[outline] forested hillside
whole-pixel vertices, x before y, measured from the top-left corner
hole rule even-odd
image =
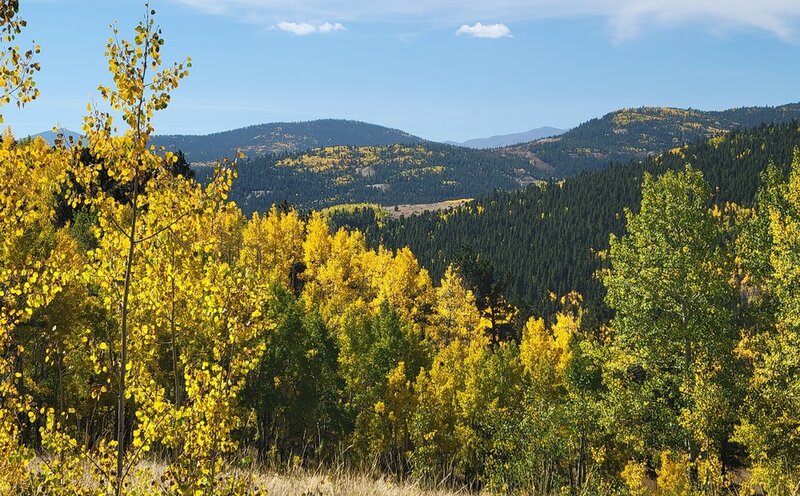
[[[619,110],[584,123],[558,136],[506,148],[502,151],[507,154],[539,159],[553,167],[555,177],[567,177],[583,171],[603,168],[612,163],[622,163],[632,159],[640,159],[705,138],[709,138],[730,130],[751,128],[762,124],[777,123],[800,119],[800,104],[789,104],[776,107],[749,107],[718,111],[653,107]]]
[[[770,161],[785,170],[792,158],[793,149],[800,145],[800,134],[797,123],[759,127],[745,132],[735,132],[646,159],[512,192],[495,192],[465,206],[443,213],[433,213],[396,220],[374,221],[374,211],[367,209],[350,214],[339,214],[332,217],[334,225],[348,225],[363,230],[372,246],[380,244],[393,248],[409,246],[437,280],[448,266],[467,247],[480,254],[508,279],[507,294],[515,303],[532,307],[536,313],[551,313],[557,306],[549,298],[550,291],[560,295],[574,289],[585,296],[589,308],[600,307],[604,293],[601,281],[592,276],[602,265],[596,254],[608,248],[609,233],[622,233],[625,219],[622,213],[625,208],[639,209],[643,173],[659,174],[669,169],[679,170],[688,162],[703,173],[714,191],[714,200],[722,204],[731,201],[745,206],[752,203],[759,181],[759,175]]]
[[[290,153],[303,151],[313,148],[335,146],[373,146],[399,144],[414,144],[422,142],[420,138],[398,130],[361,122],[337,119],[324,119],[312,121],[272,123],[250,126],[243,128],[206,135],[156,135],[151,138],[153,144],[175,151],[182,151],[190,162],[211,162],[226,158],[234,158],[239,150],[251,157],[280,153]]]
[[[244,160],[239,165],[239,177],[233,186],[232,197],[245,212],[266,211],[275,203],[286,201],[300,208],[320,208],[343,203],[375,203],[385,205],[438,202],[444,200],[475,197],[496,188],[512,190],[534,181],[543,174],[526,160],[515,157],[504,157],[489,150],[478,150],[429,142],[424,142],[416,145],[398,145],[355,147],[342,146],[319,148],[302,153],[285,155],[273,155]],[[196,168],[199,180],[204,181],[214,172],[211,167]]]
[[[213,170],[212,164],[197,164],[224,156],[233,157],[239,147],[250,157],[239,163],[239,175],[231,194],[245,212],[266,211],[274,204],[285,202],[304,208],[322,208],[343,203],[373,203],[383,205],[426,203],[462,198],[474,198],[498,189],[510,191],[533,184],[539,179],[570,176],[582,171],[607,167],[611,163],[643,158],[737,128],[745,128],[767,122],[789,120],[800,117],[800,104],[772,108],[758,107],[712,112],[663,108],[647,108],[622,110],[588,122],[559,136],[521,145],[494,150],[478,150],[425,141],[398,131],[351,121],[328,120],[303,123],[262,125],[204,137],[154,137],[152,142],[173,151],[184,150],[188,161],[194,162],[200,181],[208,180]]]

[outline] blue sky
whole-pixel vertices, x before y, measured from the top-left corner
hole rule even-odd
[[[521,131],[545,125],[568,128],[617,108],[650,105],[717,109],[753,105],[779,105],[800,100],[800,0],[323,0],[151,0],[166,39],[165,61],[193,57],[192,74],[173,95],[173,103],[155,120],[157,133],[203,134],[264,122],[306,120],[330,117],[355,119],[395,127],[432,140],[459,140]],[[29,21],[22,43],[33,39],[42,46],[37,82],[43,96],[20,112],[8,106],[3,109],[5,121],[18,136],[45,130],[57,125],[79,131],[87,101],[100,99],[95,86],[111,81],[102,55],[111,22],[118,20],[121,32],[127,35],[145,11],[143,0],[22,0],[21,15]]]

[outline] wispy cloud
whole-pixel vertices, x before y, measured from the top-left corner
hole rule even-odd
[[[485,38],[494,39],[506,37],[512,37],[510,29],[506,25],[502,23],[487,25],[478,22],[473,25],[462,25],[456,32],[457,35],[466,35],[477,38]]]
[[[637,37],[651,27],[668,27],[687,24],[697,25],[714,32],[747,29],[765,31],[783,40],[796,41],[796,29],[800,23],[800,1],[796,0],[495,0],[491,2],[484,0],[172,0],[212,14],[220,14],[247,20],[257,19],[271,25],[288,18],[320,27],[328,19],[337,19],[343,22],[412,22],[434,24],[442,27],[457,26],[476,19],[498,23],[512,20],[516,22],[554,18],[591,17],[605,19],[615,40],[622,41]]]
[[[283,21],[276,24],[274,27],[280,30],[291,33],[298,36],[303,36],[316,33],[329,33],[337,31],[341,31],[346,29],[342,24],[326,22],[318,24],[303,22],[289,22]]]

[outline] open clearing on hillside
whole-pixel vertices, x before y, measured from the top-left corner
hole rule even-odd
[[[473,200],[469,198],[465,199],[447,200],[434,203],[408,204],[404,204],[393,206],[388,206],[384,207],[389,217],[395,219],[421,214],[427,211],[440,211],[460,206]]]

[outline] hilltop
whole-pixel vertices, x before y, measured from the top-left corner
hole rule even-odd
[[[57,131],[50,130],[35,134],[31,137],[40,137],[52,145],[53,145],[60,134],[65,141],[69,141],[71,137],[71,139],[76,142],[83,136],[80,133],[69,130],[65,128],[61,128],[56,130]]]
[[[262,124],[205,135],[163,135],[153,136],[151,142],[157,146],[163,146],[171,150],[182,150],[188,160],[194,163],[212,162],[226,157],[233,158],[239,149],[249,157],[282,153],[293,153],[319,147],[338,146],[374,146],[398,144],[419,144],[423,139],[399,130],[358,121],[335,119],[324,119],[304,122],[281,122]]]

